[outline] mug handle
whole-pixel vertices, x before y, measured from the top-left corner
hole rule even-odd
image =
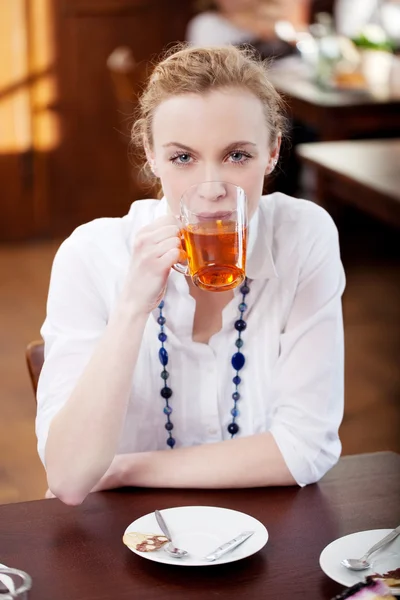
[[[173,265],[172,266],[173,269],[179,273],[180,273],[186,276],[190,276],[190,273],[188,264],[184,265],[182,263],[178,262]],[[182,232],[180,236],[181,240],[181,254],[186,254],[186,253],[183,246],[183,239]],[[180,217],[179,220],[181,220]]]
[[[190,276],[188,264],[187,266],[183,265],[181,263],[177,263],[171,266],[176,271],[186,276]]]

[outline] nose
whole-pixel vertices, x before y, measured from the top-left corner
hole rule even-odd
[[[227,193],[226,187],[223,182],[214,181],[210,181],[199,184],[198,193],[201,199],[211,202],[215,202],[220,200],[226,197]]]

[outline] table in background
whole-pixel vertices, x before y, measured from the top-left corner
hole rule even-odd
[[[324,89],[314,82],[310,73],[297,57],[293,59],[283,59],[275,64],[270,73],[270,78],[274,86],[284,97],[288,105],[292,118],[315,130],[318,139],[322,141],[343,140],[359,136],[373,135],[382,132],[400,132],[400,86],[397,82],[398,75],[393,76],[393,85],[378,95],[367,91]],[[400,73],[400,59],[395,70]]]
[[[296,151],[301,161],[316,169],[317,177],[317,202],[324,206],[335,208],[335,203],[340,202],[352,204],[391,225],[400,227],[400,139],[367,140],[336,142],[322,142],[298,145]]]
[[[198,490],[163,490],[135,489],[91,494],[81,507],[67,507],[57,500],[43,500],[0,507],[0,562],[25,570],[34,578],[30,600],[118,600],[135,598],[161,600],[197,600],[209,597],[244,599],[292,600],[296,598],[328,600],[342,589],[319,569],[319,556],[324,547],[334,539],[359,530],[395,527],[400,521],[400,455],[388,452],[345,457],[319,484],[303,488],[275,488],[214,491]],[[122,543],[122,535],[127,525],[140,516],[154,510],[187,505],[212,505],[243,511],[257,518],[266,525],[271,539],[258,554],[238,562],[219,566],[197,567],[169,566],[148,561],[130,552]]]

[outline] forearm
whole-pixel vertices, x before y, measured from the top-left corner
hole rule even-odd
[[[178,449],[128,455],[117,457],[118,463],[120,485],[151,487],[194,488],[237,488],[291,485],[296,484],[272,435],[269,432],[217,443]]]
[[[53,493],[67,503],[79,504],[108,469],[116,452],[129,400],[133,372],[137,359],[145,325],[148,318],[146,314],[139,313],[127,302],[121,301],[113,314],[101,339],[67,403],[54,418],[51,424],[45,452],[45,461],[49,486]]]

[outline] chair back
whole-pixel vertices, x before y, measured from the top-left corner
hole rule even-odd
[[[44,361],[44,342],[42,340],[29,343],[26,349],[26,360],[29,373],[34,393],[36,400],[36,395],[38,382]]]

